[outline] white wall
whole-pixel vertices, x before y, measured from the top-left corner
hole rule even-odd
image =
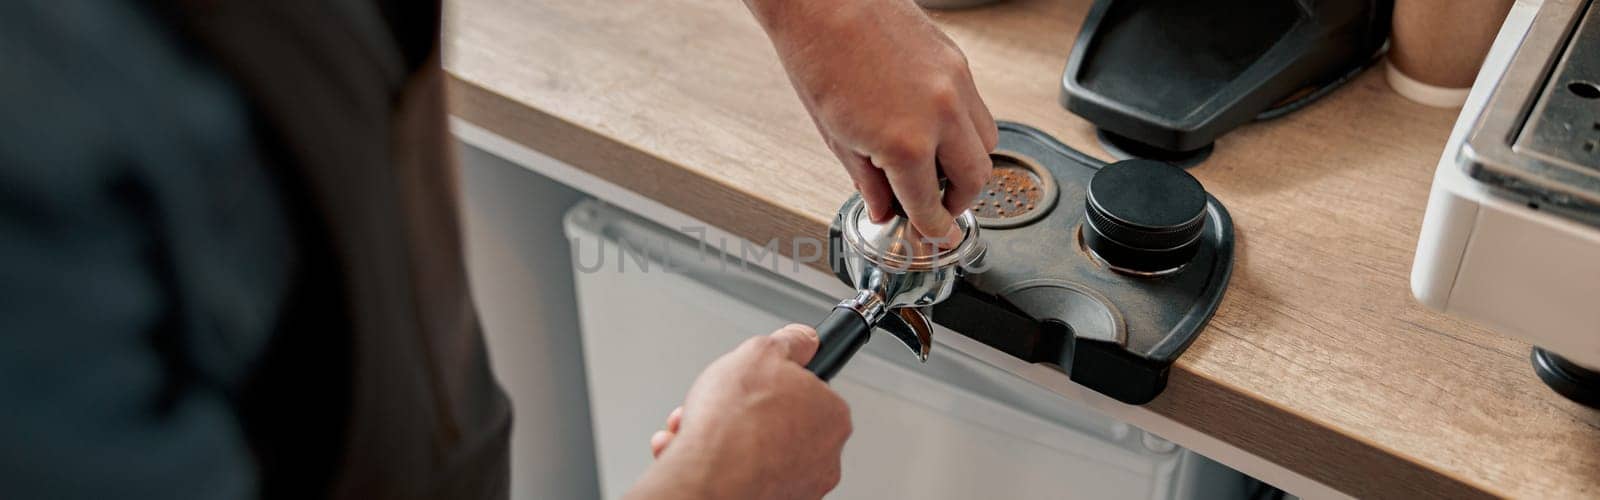
[[[584,197],[578,192],[476,148],[462,144],[463,191],[467,249],[471,285],[486,332],[494,370],[513,401],[516,421],[513,434],[512,499],[581,499],[598,497],[598,487],[569,250],[560,225],[565,210]]]

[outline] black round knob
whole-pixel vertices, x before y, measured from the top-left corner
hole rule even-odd
[[[1200,244],[1200,237],[1204,229],[1207,196],[1201,184],[1183,169],[1163,162],[1135,159],[1105,165],[1092,178],[1088,186],[1086,200],[1086,215],[1083,233],[1084,242],[1093,253],[1114,268],[1129,272],[1159,274],[1179,269],[1193,258]]]

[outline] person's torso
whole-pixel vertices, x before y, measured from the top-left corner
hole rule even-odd
[[[259,476],[259,493],[275,497],[322,493],[350,498],[499,497],[505,494],[509,408],[491,375],[467,289],[459,237],[452,152],[445,136],[442,77],[437,57],[439,5],[435,2],[175,0],[151,3],[22,2],[3,8],[53,22],[0,34],[0,58],[48,73],[0,76],[0,88],[11,87],[0,129],[22,131],[0,140],[0,158],[35,158],[37,167],[11,165],[0,201],[15,200],[20,209],[59,210],[38,215],[70,227],[126,235],[161,274],[157,293],[172,300],[152,337],[169,369],[163,392],[205,387],[233,404],[253,463],[240,465]],[[107,205],[74,203],[74,193]],[[39,192],[66,197],[31,200]]]

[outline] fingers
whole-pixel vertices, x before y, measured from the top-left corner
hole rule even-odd
[[[941,142],[938,154],[938,158],[949,181],[943,201],[943,206],[950,214],[959,214],[970,207],[989,178],[993,166],[986,147],[970,123],[965,123],[960,126],[952,127],[953,131]]]
[[[992,162],[987,154],[997,146],[998,132],[992,115],[979,96],[974,84],[969,79],[963,84],[957,84],[957,98],[961,101],[945,121],[940,136],[908,139],[888,143],[898,147],[880,148],[862,163],[860,155],[834,148],[836,155],[849,154],[847,167],[866,201],[875,221],[883,221],[887,216],[874,199],[885,198],[883,179],[887,179],[887,194],[899,203],[908,219],[920,233],[939,246],[948,247],[960,242],[953,218],[969,208],[987,181],[992,170]],[[940,170],[951,182],[941,194],[939,183]],[[932,150],[924,150],[919,144],[933,144]]]
[[[691,389],[686,405],[695,405],[697,389],[717,377],[712,373],[720,373],[719,367],[739,367],[747,375],[762,372],[754,369],[763,365],[772,366],[785,364],[779,358],[797,365],[803,365],[809,362],[819,347],[819,338],[814,328],[800,324],[789,324],[766,336],[750,337],[731,353],[722,357],[704,372]],[[649,440],[652,455],[658,458],[677,436],[683,425],[685,406],[678,406],[666,418],[665,429],[655,432]],[[821,382],[815,377],[793,367],[772,372],[777,373],[792,369],[801,375],[801,379],[822,388]],[[704,406],[696,406],[697,411],[703,411]],[[822,389],[824,393],[833,394]]]
[[[665,450],[667,446],[676,434],[665,430],[661,430],[656,432],[651,436],[650,441],[651,452],[653,457],[658,458]]]
[[[946,195],[945,203],[952,213],[958,214],[971,206],[992,172],[992,160],[988,155],[994,151],[998,144],[998,130],[992,115],[976,89],[976,84],[969,78],[963,88],[970,121],[966,132],[941,144],[940,161],[947,165],[946,174],[950,178],[955,196]],[[949,168],[953,165],[965,165],[965,168]],[[972,189],[970,194],[964,191],[968,188]],[[976,146],[982,150],[971,150]],[[974,137],[978,143],[971,143]]]
[[[790,324],[771,334],[771,338],[788,359],[800,365],[804,365],[811,360],[819,346],[819,340],[817,332],[811,327],[799,324]]]
[[[848,151],[834,151],[845,166],[846,170],[867,206],[872,221],[881,223],[886,221],[891,217],[894,198],[889,181],[884,172],[872,165],[868,158]]]
[[[661,454],[676,436],[680,429],[682,416],[684,410],[682,406],[677,406],[667,417],[665,430],[661,430],[654,433],[649,440],[652,456],[659,458]]]
[[[965,87],[971,124],[982,142],[984,153],[992,153],[998,145],[998,134],[997,125],[990,111],[979,94],[974,83],[970,83]]]
[[[883,158],[873,157],[872,162],[884,169],[892,190],[913,227],[930,242],[946,247],[954,245],[956,234],[953,217],[943,204],[934,159],[934,150],[914,154],[903,152],[887,155]]]
[[[680,426],[684,408],[680,405],[669,414],[666,425],[666,430],[672,433],[678,433]]]

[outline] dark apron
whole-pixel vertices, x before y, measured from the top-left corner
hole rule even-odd
[[[263,143],[277,150],[285,176],[297,178],[322,225],[339,272],[328,283],[342,291],[343,313],[350,337],[349,396],[341,456],[331,477],[331,497],[368,499],[505,497],[508,488],[509,404],[492,376],[466,280],[457,207],[457,172],[445,122],[443,75],[438,56],[440,8],[436,1],[411,2],[188,0],[166,4],[171,19],[209,53],[239,85],[263,123]],[[271,492],[274,468],[295,457],[261,453],[264,485]],[[271,434],[258,437],[258,446],[270,447]]]

